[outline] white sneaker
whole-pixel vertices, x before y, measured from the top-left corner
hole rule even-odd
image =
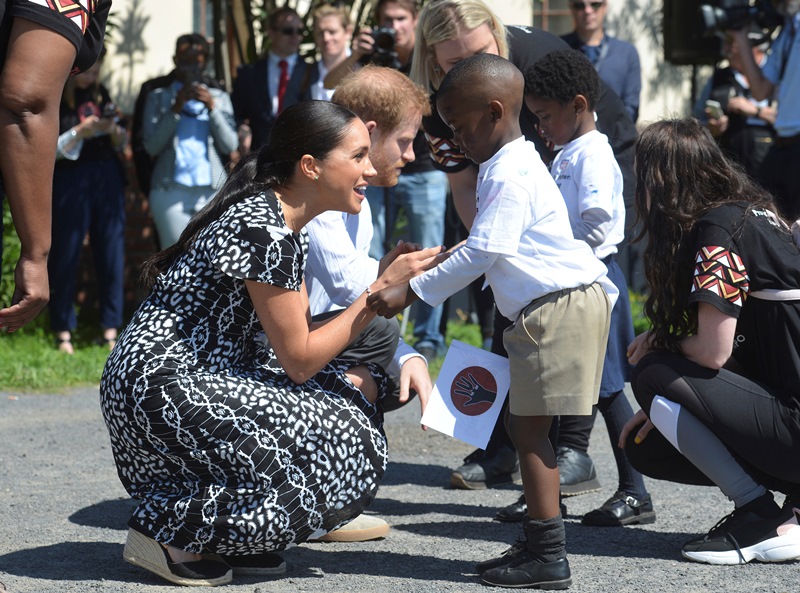
[[[390,527],[388,523],[382,519],[362,513],[348,523],[312,541],[333,542],[359,542],[368,541],[385,537],[389,533]]]
[[[800,558],[800,509],[792,507],[784,508],[777,519],[764,519],[752,512],[738,510],[725,517],[706,535],[687,542],[683,547],[682,554],[685,558],[704,563],[729,565],[744,564],[753,560],[764,562],[781,562]]]

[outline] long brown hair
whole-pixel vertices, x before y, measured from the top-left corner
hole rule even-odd
[[[689,245],[689,237],[698,218],[715,207],[729,203],[749,203],[747,210],[758,208],[778,213],[773,199],[766,191],[748,177],[743,169],[725,156],[706,128],[694,119],[663,120],[650,125],[640,135],[636,146],[635,163],[636,182],[635,199],[638,220],[644,223],[637,240],[647,237],[648,242],[644,254],[645,274],[650,291],[643,310],[652,324],[651,334],[654,348],[680,353],[680,341],[696,331],[697,321],[696,308],[688,306],[694,257],[694,245]]]

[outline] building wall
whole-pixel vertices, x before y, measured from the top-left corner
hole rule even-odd
[[[123,110],[129,113],[133,111],[133,106],[143,81],[168,73],[173,68],[174,42],[180,34],[193,32],[194,27],[193,0],[114,0],[110,19],[119,26],[111,29],[107,39],[108,55],[104,68],[103,78],[112,95]]]

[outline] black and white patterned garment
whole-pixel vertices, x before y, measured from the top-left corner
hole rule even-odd
[[[259,334],[262,330],[243,280],[248,279],[300,291],[308,240],[305,231],[295,234],[286,226],[279,203],[272,192],[248,198],[230,209],[203,231],[189,251],[160,276],[154,288],[121,336],[106,364],[100,387],[101,401],[119,476],[129,494],[140,501],[129,525],[163,543],[194,552],[243,555],[283,549],[329,531],[357,516],[375,495],[386,465],[387,449],[380,410],[368,402],[343,373],[358,362],[335,359],[302,386],[291,381]],[[370,369],[382,396],[388,387],[382,369],[373,365]]]

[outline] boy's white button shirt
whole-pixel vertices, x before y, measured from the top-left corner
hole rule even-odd
[[[502,147],[491,159],[480,165],[477,186],[477,214],[465,245],[439,266],[411,280],[411,287],[420,298],[430,305],[438,304],[485,272],[488,285],[492,287],[496,304],[501,314],[513,321],[532,300],[550,293],[600,281],[613,302],[618,292],[606,278],[606,269],[586,243],[573,238],[564,200],[532,143],[521,137]]]

